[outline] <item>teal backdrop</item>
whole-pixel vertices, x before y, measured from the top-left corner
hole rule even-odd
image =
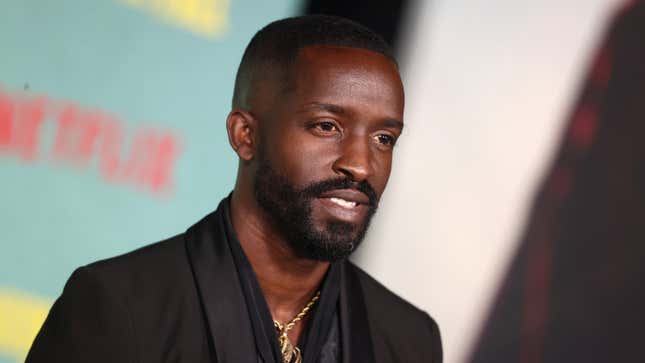
[[[253,33],[269,21],[296,14],[301,4],[296,0],[100,0],[86,1],[0,0],[0,220],[0,363],[22,361],[32,340],[54,299],[59,295],[67,278],[76,267],[125,252],[179,233],[212,210],[233,186],[237,161],[228,144],[225,131],[225,118],[229,109],[235,72],[243,50]]]

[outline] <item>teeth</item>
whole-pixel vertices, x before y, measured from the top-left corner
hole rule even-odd
[[[355,202],[345,200],[340,198],[332,197],[328,199],[329,200],[345,208],[352,208],[356,207],[357,203]]]

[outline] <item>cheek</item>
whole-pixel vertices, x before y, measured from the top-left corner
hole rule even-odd
[[[295,130],[284,133],[270,142],[266,151],[267,156],[274,167],[296,185],[301,187],[310,183],[334,177],[332,166],[338,152],[338,148],[337,144],[330,140],[315,137],[305,130]]]
[[[374,171],[374,175],[371,182],[372,186],[380,197],[385,189],[389,179],[391,172],[392,160],[392,156],[391,152],[389,153],[384,153],[381,155],[375,157]]]

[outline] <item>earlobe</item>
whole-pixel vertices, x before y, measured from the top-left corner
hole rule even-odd
[[[229,114],[227,118],[227,130],[229,142],[233,149],[241,159],[248,161],[252,160],[254,156],[256,143],[255,134],[256,122],[252,115],[245,111],[237,109],[233,109]]]

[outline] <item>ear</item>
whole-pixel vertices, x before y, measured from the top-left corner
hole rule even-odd
[[[257,124],[256,120],[251,114],[246,111],[238,109],[234,109],[228,115],[226,124],[229,142],[233,149],[242,160],[249,161],[254,157],[257,144]]]

